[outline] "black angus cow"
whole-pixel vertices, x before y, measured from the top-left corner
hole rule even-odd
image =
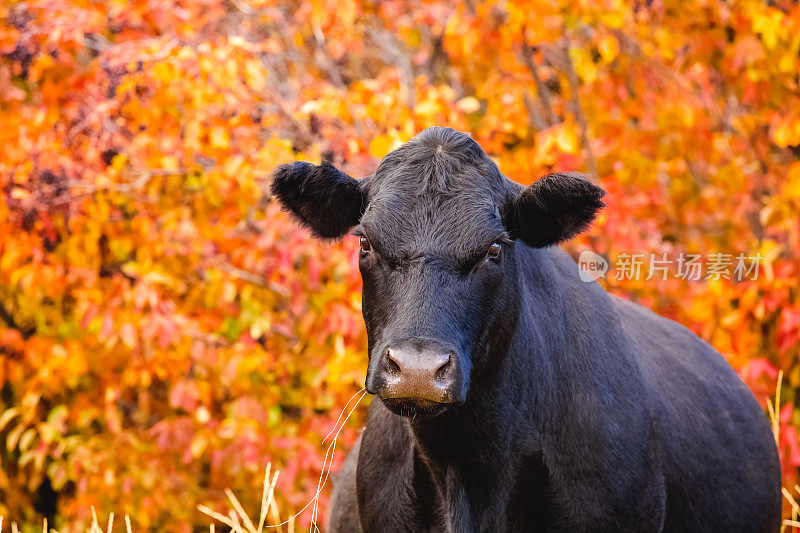
[[[470,136],[447,128],[429,128],[385,157],[375,174],[357,181],[328,164],[293,163],[277,168],[271,189],[283,206],[319,238],[338,238],[351,231],[360,237],[360,269],[363,279],[363,310],[370,352],[365,389],[382,400],[372,402],[361,439],[346,461],[334,490],[330,528],[340,532],[659,531],[765,532],[778,530],[781,513],[779,460],[770,427],[755,398],[720,354],[684,327],[581,280],[574,260],[555,246],[587,228],[602,205],[603,191],[576,173],[550,173],[527,188],[507,179]]]

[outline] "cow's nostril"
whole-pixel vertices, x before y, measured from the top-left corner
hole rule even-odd
[[[444,362],[436,369],[435,374],[435,380],[443,380],[449,376],[452,365],[451,363],[452,359],[452,355],[447,354]]]
[[[397,375],[402,373],[402,370],[400,366],[393,356],[391,349],[388,349],[386,355],[386,364],[385,369],[388,373]]]

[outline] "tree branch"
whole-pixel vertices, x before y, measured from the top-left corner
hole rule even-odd
[[[570,89],[571,97],[570,107],[580,129],[581,143],[586,154],[587,165],[594,180],[599,179],[596,161],[592,150],[589,136],[587,123],[579,98],[579,80],[569,53],[569,43],[565,38],[562,50],[565,72],[567,76]]]
[[[529,116],[529,127],[536,131],[540,131],[548,127],[545,123],[543,118],[536,107],[528,91],[526,89],[523,94],[523,101]]]
[[[558,122],[552,108],[550,100],[550,93],[547,87],[539,75],[538,69],[533,56],[533,48],[527,42],[523,35],[522,44],[522,58],[524,63],[534,79],[536,85],[538,98],[544,111],[544,121],[547,127],[554,125]]]

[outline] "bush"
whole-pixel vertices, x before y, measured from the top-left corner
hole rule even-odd
[[[800,459],[795,391],[800,383],[800,216],[800,103],[797,90],[800,7],[790,2],[687,2],[678,9],[661,2],[452,4],[438,1],[383,2],[208,0],[173,5],[153,0],[114,3],[32,1],[0,5],[0,183],[5,199],[0,212],[0,515],[34,525],[44,517],[62,531],[88,523],[92,506],[130,516],[134,527],[186,531],[207,526],[196,505],[223,506],[226,486],[243,495],[243,506],[257,508],[261,470],[268,459],[283,471],[275,491],[281,509],[300,509],[314,494],[325,456],[320,443],[342,406],[362,385],[366,360],[354,242],[320,246],[292,224],[261,192],[274,166],[293,159],[330,160],[357,177],[374,171],[376,160],[426,126],[447,125],[473,134],[509,177],[526,184],[553,169],[590,171],[608,191],[608,205],[591,236],[571,244],[574,254],[589,248],[613,261],[627,254],[655,253],[675,261],[689,253],[761,256],[759,278],[685,280],[672,270],[665,280],[609,276],[604,286],[685,324],[723,352],[764,404],[784,370],[778,419],[785,485],[793,491]],[[339,438],[345,449],[354,441],[365,411],[358,410]],[[297,527],[310,527],[305,513]]]

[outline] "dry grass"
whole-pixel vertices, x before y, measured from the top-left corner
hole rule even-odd
[[[112,533],[114,521],[114,513],[109,514],[107,525],[105,530],[100,527],[94,507],[92,507],[92,524],[86,529],[87,533]],[[56,529],[52,528],[48,529],[48,523],[46,518],[44,518],[42,526],[42,533],[59,533]],[[126,533],[132,533],[131,525],[129,517],[125,514]],[[16,522],[11,522],[11,533],[18,533],[19,530]],[[0,515],[0,533],[3,531],[3,517]]]
[[[785,519],[782,524],[781,533],[785,531],[789,528],[800,529],[800,523],[798,520],[798,516],[800,516],[800,507],[793,494],[789,490],[784,487],[782,490],[783,495],[792,507],[791,515],[791,519]],[[800,486],[794,484],[794,491],[800,496]]]
[[[226,516],[204,505],[198,506],[198,510],[210,517],[226,525],[235,533],[262,533],[265,527],[274,528],[282,532],[285,525],[288,533],[294,533],[294,520],[297,515],[281,522],[277,504],[274,498],[274,490],[279,474],[278,470],[271,476],[271,463],[266,469],[263,483],[261,505],[257,525],[248,515],[235,495],[229,488],[225,492],[229,500],[231,507]],[[270,525],[264,525],[268,514],[274,523]],[[213,522],[210,526],[210,533],[214,533],[215,528]]]
[[[250,518],[239,501],[230,489],[224,490],[228,497],[231,508],[226,515],[219,513],[208,507],[202,505],[198,506],[198,510],[212,518],[228,526],[233,533],[262,533],[265,527],[274,528],[283,533],[286,526],[285,533],[294,533],[296,516],[284,521],[280,520],[278,507],[274,497],[274,489],[280,472],[276,471],[270,476],[271,465],[267,464],[262,491],[261,506],[257,522]],[[106,527],[101,527],[95,508],[91,507],[92,521],[85,533],[113,533],[115,513],[109,514]],[[43,519],[42,533],[59,533],[55,528],[48,528],[47,519]],[[124,519],[126,533],[132,533],[131,521],[129,516],[125,514]],[[17,522],[11,522],[10,529],[11,533],[19,533]],[[268,514],[275,525],[264,525]],[[3,517],[0,515],[0,533],[3,533]],[[210,533],[215,533],[215,523],[209,525]]]

